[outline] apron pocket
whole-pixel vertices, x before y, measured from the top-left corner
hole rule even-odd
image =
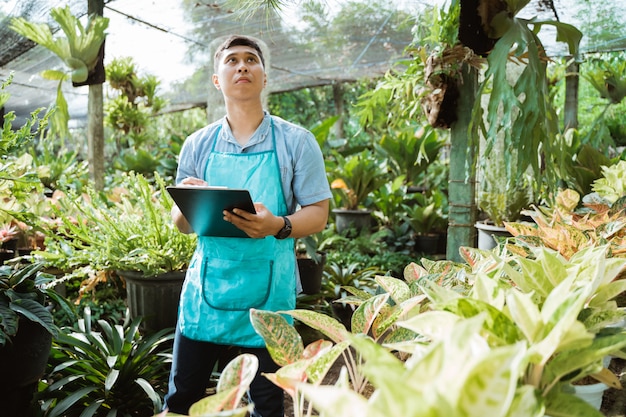
[[[267,260],[252,262],[245,262],[222,259],[204,259],[201,275],[203,298],[208,305],[218,310],[240,311],[261,307],[268,299],[271,287],[273,268],[273,261]]]

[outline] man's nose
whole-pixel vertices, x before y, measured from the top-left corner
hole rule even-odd
[[[245,63],[241,63],[243,64],[240,64],[238,68],[238,72],[248,72],[248,69],[246,64]]]

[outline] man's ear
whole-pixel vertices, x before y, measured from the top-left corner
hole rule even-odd
[[[212,81],[216,89],[220,90],[219,79],[217,75],[215,74],[213,74],[212,77]]]

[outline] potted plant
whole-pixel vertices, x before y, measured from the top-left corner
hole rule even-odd
[[[54,302],[71,312],[71,305],[47,286],[55,277],[42,272],[43,264],[39,263],[24,264],[18,263],[10,266],[6,265],[0,266],[0,368],[3,376],[0,382],[0,398],[2,402],[2,410],[10,415],[30,416],[30,401],[36,389],[37,382],[44,373],[53,337],[57,335],[57,329],[54,323],[51,311],[47,308],[49,302]]]
[[[321,290],[322,279],[326,258],[326,253],[320,249],[320,245],[322,238],[322,232],[316,234],[307,236],[303,238],[297,239],[296,246],[296,254],[298,270],[303,293],[307,295],[312,295],[319,294]]]
[[[133,318],[143,316],[143,330],[154,331],[166,327],[173,327],[176,322],[179,297],[186,270],[195,250],[196,235],[181,234],[171,220],[170,211],[173,203],[160,176],[155,174],[154,185],[143,175],[132,173],[121,176],[121,184],[109,194],[98,193],[93,187],[87,187],[83,196],[69,190],[65,196],[58,199],[54,211],[59,224],[55,233],[46,236],[46,250],[33,252],[49,266],[65,271],[65,280],[77,277],[82,278],[101,279],[111,274],[121,275],[126,282],[127,300]]]
[[[533,190],[528,175],[516,181],[507,175],[503,160],[499,160],[497,154],[488,158],[490,162],[485,162],[485,168],[481,171],[476,198],[478,207],[484,217],[474,224],[478,232],[478,248],[488,250],[493,249],[497,243],[497,237],[506,237],[511,236],[504,226],[504,222],[511,222],[519,220],[522,215],[522,210],[528,207],[533,200]]]
[[[167,328],[149,335],[143,335],[140,331],[140,318],[131,319],[127,317],[123,325],[114,325],[104,320],[94,321],[88,306],[82,318],[69,327],[62,328],[53,343],[46,374],[42,381],[38,399],[42,405],[41,410],[48,416],[79,415],[87,410],[92,415],[122,416],[133,415],[152,415],[162,410],[162,398],[166,391],[172,351],[173,332]]]
[[[405,203],[403,207],[406,213],[405,220],[410,226],[415,235],[415,248],[417,252],[428,254],[437,254],[441,247],[440,245],[441,235],[444,234],[447,227],[447,200],[445,195],[439,190],[431,190],[427,192],[414,194],[409,204]]]
[[[371,211],[368,207],[367,199],[373,191],[377,189],[387,181],[387,174],[384,168],[384,163],[379,160],[368,149],[345,157],[334,151],[335,165],[329,174],[334,177],[330,188],[335,191],[335,202],[336,208],[332,210],[335,216],[335,223],[337,231],[341,233],[352,227],[358,230],[369,230],[372,220]]]
[[[409,125],[409,126],[384,135],[376,146],[377,152],[387,160],[387,164],[392,175],[396,178],[403,176],[405,185],[410,189],[419,185],[430,164],[435,161],[446,142],[445,135],[439,135],[435,129],[428,125],[422,126]]]

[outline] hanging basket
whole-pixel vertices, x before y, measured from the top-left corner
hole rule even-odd
[[[460,70],[464,62],[479,69],[484,59],[474,54],[472,50],[461,45],[456,45],[453,47],[447,48],[442,52],[432,53],[426,60],[424,73],[426,86],[421,103],[430,125],[436,128],[449,128],[457,119],[457,108],[459,93],[458,81],[460,77]]]

